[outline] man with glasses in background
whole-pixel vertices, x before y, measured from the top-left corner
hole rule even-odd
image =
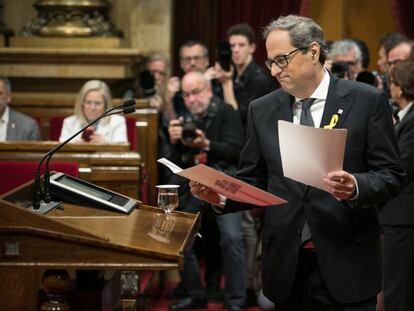
[[[340,40],[334,41],[329,52],[329,58],[334,62],[345,62],[348,64],[351,75],[351,80],[355,80],[356,76],[362,71],[364,70],[362,64],[362,53],[357,43],[350,39],[344,39]]]
[[[388,75],[395,64],[401,61],[410,60],[414,61],[414,41],[406,39],[400,42],[390,49],[386,57],[386,67]],[[399,123],[399,118],[398,114],[401,108],[391,99],[390,103],[393,114],[394,123]]]
[[[188,112],[182,120],[176,119],[171,120],[168,129],[171,146],[171,153],[168,158],[182,168],[187,168],[201,163],[227,173],[235,171],[242,145],[242,129],[240,120],[237,113],[230,105],[223,102],[219,97],[213,96],[210,81],[200,71],[191,71],[182,77],[182,96]],[[244,249],[241,231],[241,213],[234,213],[225,216],[215,217],[220,234],[220,244],[225,278],[224,301],[229,310],[238,311],[243,304],[245,291],[243,276],[244,266]],[[184,269],[180,273],[182,283],[188,295],[170,306],[169,310],[177,310],[203,308],[207,308],[207,294],[202,282],[197,258],[194,250],[190,250],[185,256]],[[179,210],[187,212],[203,212],[203,219],[209,216],[205,207],[206,203],[194,197],[190,193],[187,180],[177,175],[173,175],[169,183],[180,185],[180,201]],[[220,256],[217,252],[214,256]]]
[[[180,46],[179,57],[180,66],[184,74],[195,71],[199,71],[204,73],[207,69],[209,64],[209,56],[207,47],[201,42],[197,40],[189,40]],[[180,90],[180,78],[177,76],[173,76],[168,80],[165,100],[168,107],[170,107],[169,120],[173,119],[185,112],[186,110]]]
[[[376,296],[381,287],[380,230],[376,207],[397,195],[404,183],[405,173],[399,157],[388,102],[383,92],[365,84],[334,78],[323,66],[326,55],[326,44],[323,31],[311,18],[290,15],[271,22],[264,30],[268,58],[266,64],[280,84],[281,88],[249,104],[247,141],[240,155],[239,168],[236,177],[287,200],[285,204],[265,208],[262,248],[262,278],[264,295],[275,303],[275,309],[279,311],[321,310],[374,311],[376,307]],[[342,170],[329,172],[323,179],[327,191],[321,190],[284,177],[281,161],[277,122],[283,120],[306,126],[323,127],[330,124],[333,118],[337,120],[335,127],[348,129]],[[196,196],[216,206],[215,210],[225,213],[254,208],[255,206],[232,201],[197,183],[190,182],[191,191]]]
[[[386,63],[388,71],[388,74],[393,65],[400,61],[406,60],[410,60],[414,61],[414,41],[412,40],[408,40],[408,39],[401,42],[394,47],[388,52],[387,57],[387,61]]]

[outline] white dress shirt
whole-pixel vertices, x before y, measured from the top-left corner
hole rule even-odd
[[[311,115],[315,125],[315,127],[320,127],[321,122],[325,104],[329,88],[330,76],[326,69],[324,69],[324,76],[322,80],[316,89],[309,97],[316,99],[310,108]],[[300,124],[300,118],[302,107],[300,100],[304,99],[295,98],[295,102],[293,106],[293,123]]]
[[[7,105],[3,114],[0,119],[0,141],[6,141],[7,129],[9,121],[9,109]]]
[[[408,112],[413,104],[413,102],[410,102],[409,104],[398,112],[399,122],[401,122]]]

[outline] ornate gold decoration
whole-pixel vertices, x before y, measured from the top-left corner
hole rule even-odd
[[[107,11],[111,8],[106,0],[37,0],[34,5],[38,12],[38,16],[25,26],[20,33],[21,36],[26,37],[40,36],[47,37],[122,37],[122,32],[115,27],[110,21],[107,16]]]

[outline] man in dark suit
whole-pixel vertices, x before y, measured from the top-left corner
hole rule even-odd
[[[280,89],[252,102],[249,107],[248,118],[247,142],[240,156],[238,176],[245,181],[286,199],[288,203],[276,206],[270,206],[265,209],[262,250],[262,276],[264,295],[275,302],[277,311],[308,310],[375,310],[376,296],[381,287],[379,227],[376,206],[397,195],[405,179],[405,173],[398,154],[390,110],[384,93],[370,86],[356,82],[337,79],[331,76],[323,66],[326,54],[324,34],[319,25],[309,18],[290,15],[274,21],[267,26],[264,32],[268,57],[267,65],[280,84]],[[283,120],[320,127],[330,124],[336,128],[348,129],[343,170],[330,172],[323,180],[329,193],[297,182],[283,176],[277,129],[277,120]],[[202,185],[191,181],[190,186],[193,194],[209,202],[222,207],[224,212],[253,208],[226,199]],[[308,98],[312,98],[314,104],[309,107]]]
[[[397,197],[387,203],[381,210],[380,216],[384,232],[383,245],[384,267],[384,294],[385,310],[400,311],[414,310],[414,210],[413,206],[414,198],[414,61],[401,61],[392,66],[390,73],[390,92],[393,100],[399,107],[398,118],[399,122],[395,125],[395,129],[402,161],[407,173],[407,182],[403,189]]]
[[[7,141],[30,140],[39,140],[40,138],[39,128],[35,120],[27,116],[8,107],[11,100],[11,88],[10,83],[8,79],[4,77],[0,77],[0,141]]]

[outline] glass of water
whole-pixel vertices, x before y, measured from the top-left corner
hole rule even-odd
[[[157,185],[158,193],[158,201],[157,199],[158,207],[161,208],[166,214],[170,214],[172,210],[173,210],[178,207],[178,191],[179,185]]]

